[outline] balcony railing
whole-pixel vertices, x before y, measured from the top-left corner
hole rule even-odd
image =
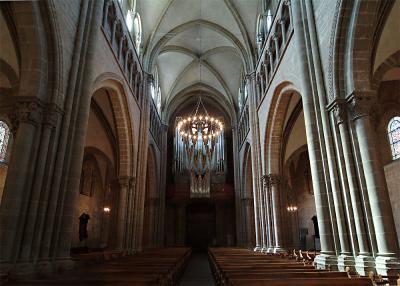
[[[281,0],[278,7],[276,15],[267,34],[265,35],[262,45],[263,48],[258,61],[256,69],[257,105],[261,102],[277,69],[278,65],[284,54],[293,30],[291,11],[290,1],[286,0],[285,1]]]
[[[160,149],[161,147],[161,142],[162,126],[161,119],[159,115],[155,104],[153,100],[151,98],[150,103],[150,121],[149,130],[153,137],[155,142]]]
[[[239,119],[238,130],[238,134],[239,150],[241,149],[245,140],[250,129],[249,106],[248,108],[247,99],[246,102],[242,110],[241,115]]]
[[[105,0],[104,6],[102,27],[105,35],[113,51],[119,65],[135,97],[141,106],[143,98],[143,81],[142,70],[138,55],[137,55],[134,42],[126,25],[122,10],[118,2],[114,0]]]

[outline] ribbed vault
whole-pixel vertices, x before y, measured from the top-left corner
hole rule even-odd
[[[253,70],[254,49],[256,26],[256,16],[261,0],[137,0],[136,4],[142,20],[143,40],[143,60],[145,69],[152,73],[157,70],[162,97],[161,101],[162,109],[171,115],[171,106],[181,101],[177,96],[185,97],[187,92],[193,95],[193,91],[207,91],[209,96],[214,96],[216,101],[225,103],[231,119],[238,105],[238,91],[244,76]]]

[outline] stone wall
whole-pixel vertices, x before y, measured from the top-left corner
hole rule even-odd
[[[394,217],[398,239],[400,245],[400,160],[398,159],[389,164],[384,167],[390,199]]]

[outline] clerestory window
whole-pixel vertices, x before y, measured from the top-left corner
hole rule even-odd
[[[400,116],[395,116],[397,117],[392,118],[389,123],[388,126],[388,130],[389,142],[391,147],[392,155],[392,159],[395,160],[399,158],[400,158]]]

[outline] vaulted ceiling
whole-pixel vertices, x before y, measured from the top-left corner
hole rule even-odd
[[[235,110],[238,103],[237,97],[241,79],[241,74],[246,74],[252,71],[253,65],[257,14],[260,8],[260,0],[137,0],[137,10],[141,14],[143,39],[144,66],[153,73],[157,66],[162,94],[162,105],[164,110],[175,100],[180,96],[198,89],[212,94],[215,99],[228,105],[231,110]]]

